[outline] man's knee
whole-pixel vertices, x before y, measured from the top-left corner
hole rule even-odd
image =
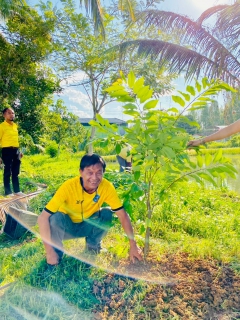
[[[111,209],[109,208],[101,208],[100,213],[100,218],[102,222],[111,222],[113,217],[113,213]]]
[[[50,217],[49,221],[51,229],[58,228],[58,229],[65,224],[65,214],[64,214],[60,212],[55,212],[57,213],[52,214]]]

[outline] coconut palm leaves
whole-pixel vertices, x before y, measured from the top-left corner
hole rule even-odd
[[[172,42],[168,42],[159,40],[140,39],[133,41],[128,41],[121,44],[118,47],[123,54],[131,49],[133,50],[137,49],[139,54],[149,55],[154,59],[158,59],[160,66],[167,66],[170,72],[185,72],[186,79],[190,81],[193,77],[197,77],[201,74],[211,78],[219,78],[231,84],[236,86],[240,84],[240,64],[239,60],[240,36],[240,5],[239,0],[232,5],[217,6],[205,11],[196,22],[185,16],[170,12],[154,10],[147,10],[138,18],[148,27],[154,26],[167,34],[178,33],[179,46]],[[203,26],[203,22],[214,14],[217,14],[217,20],[212,30]]]

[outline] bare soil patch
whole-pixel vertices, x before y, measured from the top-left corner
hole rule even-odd
[[[240,275],[235,273],[227,264],[223,265],[216,261],[199,259],[193,260],[185,253],[179,254],[170,254],[163,257],[158,261],[155,257],[150,255],[146,262],[131,264],[125,261],[119,268],[122,273],[128,275],[128,278],[111,274],[107,275],[102,281],[95,281],[92,290],[100,302],[95,311],[95,319],[139,319],[207,319],[225,320],[232,319],[240,319]],[[138,280],[132,279],[135,277],[139,279],[144,278],[149,280],[143,288],[136,294],[139,289]]]

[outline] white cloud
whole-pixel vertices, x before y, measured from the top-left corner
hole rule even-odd
[[[68,108],[69,112],[70,112],[80,117],[81,118],[90,118],[92,117],[92,113],[88,113],[80,109],[76,106],[74,105],[70,105]]]
[[[92,107],[89,100],[87,95],[82,92],[78,89],[74,88],[66,88],[61,95],[64,100],[69,100],[69,102],[74,102],[74,103],[79,105],[83,108],[88,110],[92,110]]]
[[[81,71],[77,71],[79,72],[76,72],[66,79],[62,80],[61,82],[61,86],[63,86],[63,87],[79,83],[80,82],[83,80],[87,80],[88,78],[88,77],[85,72]]]

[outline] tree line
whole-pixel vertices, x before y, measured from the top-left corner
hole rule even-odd
[[[50,2],[41,3],[36,7],[31,7],[24,1],[13,0],[9,1],[3,0],[1,5],[0,44],[0,103],[2,107],[13,106],[20,126],[20,133],[24,136],[28,135],[32,145],[44,144],[51,139],[60,145],[70,145],[70,141],[81,141],[87,137],[76,116],[68,112],[62,101],[54,101],[53,94],[60,93],[69,85],[77,86],[87,95],[91,108],[90,112],[93,119],[115,100],[104,90],[118,78],[120,70],[127,74],[131,70],[138,76],[144,76],[145,83],[153,89],[154,97],[161,100],[161,96],[172,91],[174,87],[173,81],[183,72],[187,80],[206,75],[210,78],[220,78],[239,88],[240,67],[238,54],[239,44],[239,0],[230,5],[221,5],[208,9],[195,21],[185,16],[158,10],[159,1],[143,1],[139,3],[128,1],[120,6],[113,2],[101,8],[98,1],[91,1],[86,7],[86,11],[79,9],[78,4],[71,0],[62,1],[59,9]],[[238,118],[239,102],[239,93],[225,96],[225,109],[220,111],[213,97],[212,104],[206,103],[205,109],[187,115],[190,119],[198,121],[204,129],[213,125],[227,124]],[[215,25],[211,26],[203,24],[212,16],[216,16]],[[93,139],[96,130],[93,126],[89,139]],[[84,75],[81,79],[75,79],[75,75],[80,72]]]

